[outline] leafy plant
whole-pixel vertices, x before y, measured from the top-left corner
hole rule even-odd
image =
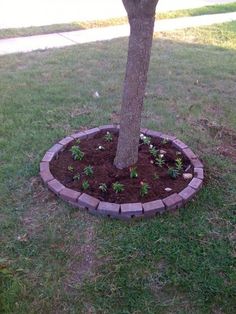
[[[79,181],[81,176],[80,175],[78,172],[74,177],[73,175],[73,180],[78,180]]]
[[[80,144],[80,139],[77,139],[75,143],[78,145]]]
[[[162,167],[165,163],[164,156],[165,155],[161,154],[155,159],[155,164],[159,166],[160,167]]]
[[[180,172],[183,168],[183,162],[181,158],[177,158],[175,161],[175,165],[176,169]]]
[[[155,158],[157,157],[158,151],[155,147],[156,146],[150,145],[149,147],[149,151],[151,155]]]
[[[93,167],[90,165],[89,165],[85,167],[84,170],[85,175],[90,176],[88,177],[92,177],[94,173]]]
[[[103,192],[104,193],[106,193],[108,188],[107,189],[107,185],[105,183],[101,183],[99,186],[99,190]]]
[[[140,185],[141,185],[140,188],[140,196],[143,197],[147,195],[149,191],[150,187],[147,183],[141,182]]]
[[[167,172],[170,177],[174,179],[175,179],[179,176],[179,172],[178,169],[174,168],[175,167],[170,167]]]
[[[74,171],[74,167],[71,165],[69,165],[67,169],[69,170],[67,171],[73,172]]]
[[[169,140],[164,138],[161,143],[164,145],[168,144],[169,142]]]
[[[104,137],[105,141],[110,142],[113,140],[113,137],[111,133],[109,132],[108,131]]]
[[[89,189],[90,185],[88,181],[86,180],[85,179],[82,183],[82,189],[85,190]]]
[[[143,134],[141,134],[140,137],[141,141],[142,139],[143,144],[148,145],[150,145],[151,141],[151,138],[146,136]]]
[[[82,160],[84,156],[84,152],[82,152],[79,146],[73,145],[75,146],[72,146],[70,151],[71,151],[73,159],[76,160],[80,160],[80,161]]]
[[[160,179],[159,178],[159,175],[155,172],[153,175],[153,179],[156,180]]]
[[[138,175],[137,168],[135,167],[130,167],[129,171],[130,169],[130,178],[133,178],[131,179],[136,178],[138,177]]]
[[[112,187],[116,194],[117,193],[122,193],[120,192],[124,191],[124,185],[118,182],[116,182],[112,184]]]

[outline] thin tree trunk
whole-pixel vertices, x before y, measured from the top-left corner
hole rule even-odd
[[[114,164],[117,168],[122,169],[135,164],[138,159],[138,147],[140,134],[141,118],[144,97],[151,50],[155,17],[155,7],[158,0],[147,0],[146,2],[152,3],[152,7],[150,11],[150,4],[148,7],[149,11],[140,9],[140,4],[142,0],[137,4],[137,1],[123,0],[128,14],[130,26],[130,32],[128,54],[124,84],[120,121],[120,130],[116,155],[114,162]]]

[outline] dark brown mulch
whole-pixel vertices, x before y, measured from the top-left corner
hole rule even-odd
[[[163,150],[167,153],[164,155],[165,163],[162,167],[158,166],[151,162],[154,160],[149,151],[149,146],[143,144],[140,140],[138,162],[134,165],[137,169],[138,177],[133,179],[130,178],[130,169],[118,170],[113,164],[115,156],[118,137],[116,134],[112,134],[113,138],[112,142],[106,142],[104,138],[105,132],[101,132],[93,138],[81,141],[79,145],[85,155],[82,161],[76,161],[72,158],[72,154],[70,150],[73,145],[78,145],[75,141],[71,142],[64,151],[59,154],[58,158],[53,160],[50,164],[50,169],[54,177],[58,179],[62,184],[71,189],[78,191],[83,191],[82,186],[82,181],[87,180],[91,187],[84,192],[97,198],[102,201],[106,201],[115,203],[138,202],[147,202],[166,197],[173,193],[177,193],[184,189],[190,181],[183,179],[182,174],[175,179],[171,178],[167,173],[169,167],[174,167],[176,158],[181,158],[183,161],[183,171],[190,165],[190,161],[184,156],[170,143],[163,143],[160,139],[154,138],[151,139],[151,144],[155,146],[158,150]],[[149,192],[145,197],[140,197],[140,190],[141,182],[147,183],[150,187]],[[113,190],[112,185],[115,181],[124,185],[124,191],[116,194]],[[84,174],[84,168],[89,165],[93,166],[94,174],[91,178]],[[101,192],[99,185],[104,182],[108,188],[106,193]],[[80,175],[80,180],[72,179],[78,172]],[[193,174],[193,166],[187,172]],[[166,192],[164,188],[171,188],[171,192]],[[105,150],[99,150],[98,146],[103,146]],[[154,174],[159,175],[158,179],[154,178]],[[73,171],[67,169],[73,166]]]

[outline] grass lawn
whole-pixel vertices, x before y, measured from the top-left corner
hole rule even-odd
[[[126,61],[127,39],[122,39],[38,52],[0,57],[0,239],[1,243],[0,260],[0,313],[115,313],[119,314],[134,313],[221,313],[230,314],[235,312],[235,257],[234,244],[236,239],[234,229],[236,202],[236,88],[235,66],[236,62],[236,22],[226,24],[159,34],[154,41],[142,125],[146,127],[174,134],[188,144],[198,154],[205,164],[206,176],[204,187],[195,199],[177,214],[166,214],[155,219],[128,223],[94,217],[83,211],[72,209],[43,187],[38,176],[40,161],[45,151],[61,138],[78,130],[119,121],[122,84]],[[92,98],[95,91],[99,91],[100,98]]]
[[[71,23],[63,24],[57,24],[45,26],[34,27],[16,28],[4,29],[0,29],[0,39],[15,37],[36,35],[54,33],[72,31],[99,27],[103,27],[128,23],[127,17],[122,17],[120,18],[115,18],[104,20],[91,21],[83,22],[79,21],[75,21]],[[164,12],[158,12],[158,5],[157,8],[156,20],[164,19],[175,18],[187,16],[193,16],[211,14],[223,13],[236,12],[236,2],[232,3],[219,5],[215,5],[198,8],[192,9],[180,10]]]

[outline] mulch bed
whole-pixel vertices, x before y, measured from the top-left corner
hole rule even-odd
[[[151,138],[151,144],[157,148],[160,153],[160,150],[165,151],[164,156],[165,164],[161,167],[155,164],[154,159],[150,153],[149,149],[149,145],[145,144],[140,140],[138,162],[132,166],[137,168],[138,178],[130,178],[130,169],[119,170],[113,164],[116,152],[118,134],[111,132],[113,138],[111,142],[107,142],[104,138],[106,131],[101,131],[92,138],[81,140],[79,144],[74,140],[67,145],[64,150],[59,153],[57,158],[53,159],[50,163],[50,170],[53,176],[67,188],[77,191],[82,191],[102,201],[114,203],[126,203],[147,202],[162,199],[174,193],[178,193],[186,187],[190,181],[183,178],[182,173],[188,168],[187,172],[193,174],[193,168],[189,159],[185,156],[169,142],[164,142],[160,139],[156,138]],[[175,160],[181,157],[183,164],[183,169],[178,177],[174,179],[169,176],[168,172],[168,168],[175,167]],[[73,145],[79,145],[80,149],[85,153],[83,160],[79,161],[72,158],[71,148]],[[140,196],[140,189],[142,182],[147,183],[150,188],[148,194],[143,197]],[[112,187],[113,182],[118,182],[124,185],[124,191],[116,194]],[[85,175],[84,168],[89,165],[92,166],[94,173],[92,177]],[[87,190],[83,191],[82,184],[84,180],[88,181],[90,186]],[[102,192],[99,188],[100,183],[105,183],[107,187],[107,192]],[[74,178],[78,173],[81,175],[79,180]],[[169,192],[165,191],[165,188],[171,188]],[[97,149],[100,145],[105,149]]]

